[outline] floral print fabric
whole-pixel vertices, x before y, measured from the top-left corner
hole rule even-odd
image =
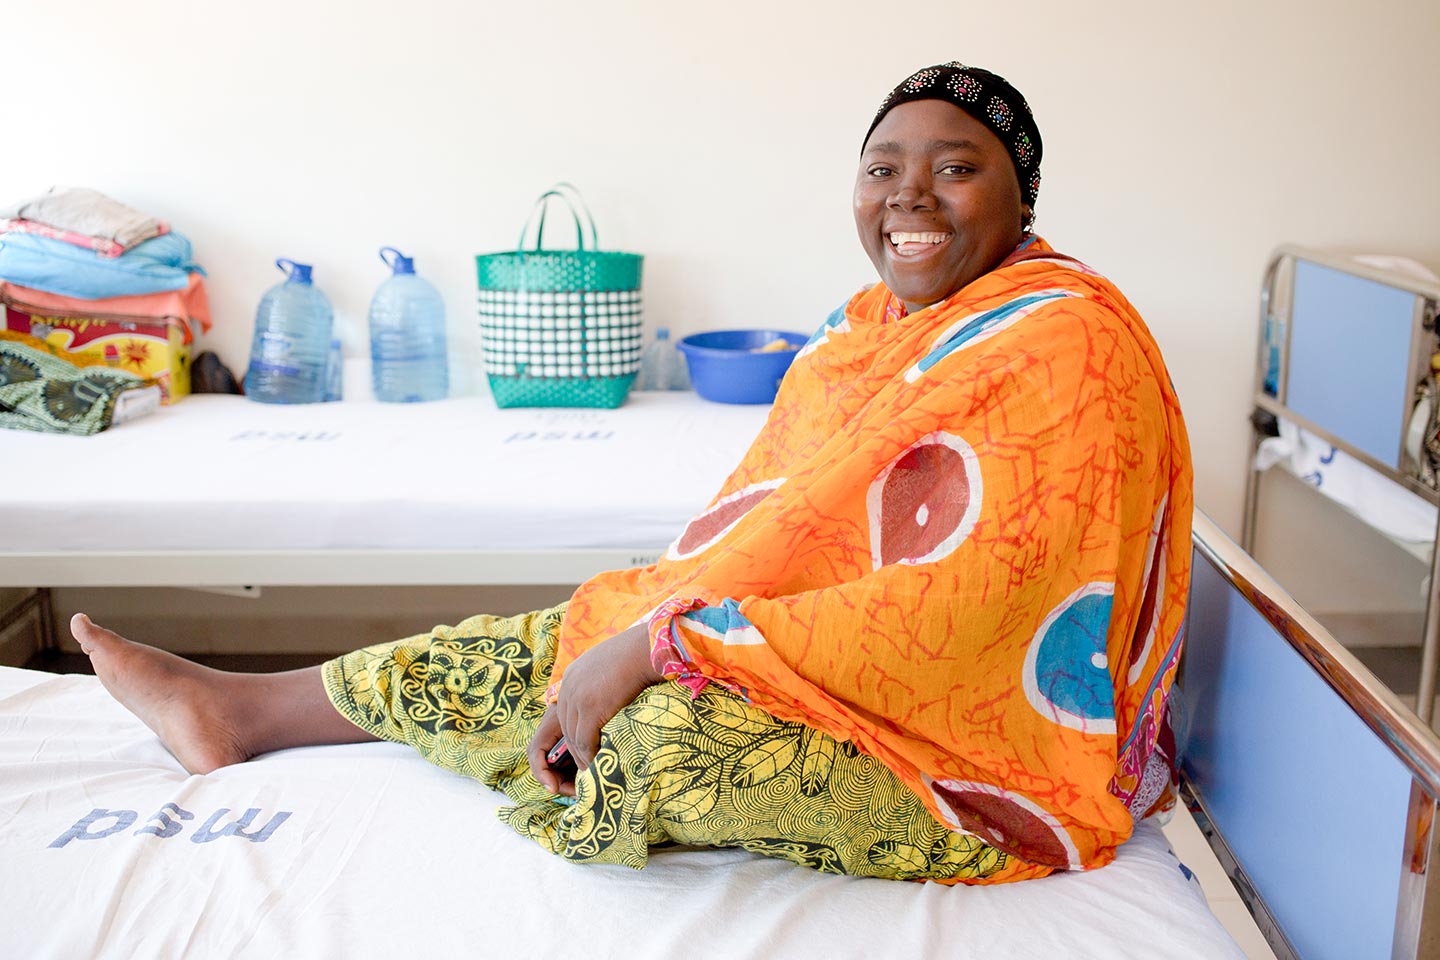
[[[697,696],[673,684],[653,685],[606,725],[596,759],[576,777],[577,796],[573,802],[548,794],[530,774],[525,748],[545,709],[545,696],[564,607],[513,618],[480,616],[423,635],[354,652],[324,665],[326,693],[344,717],[375,736],[411,745],[431,762],[505,791],[515,804],[500,813],[516,831],[571,861],[644,867],[650,847],[668,844],[739,847],[834,873],[900,879],[983,878],[1005,867],[1008,855],[936,821],[887,767],[857,749],[798,723],[781,721],[715,685]]]

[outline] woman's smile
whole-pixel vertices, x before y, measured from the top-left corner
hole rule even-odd
[[[891,231],[888,236],[894,255],[908,260],[922,258],[936,254],[941,246],[949,242],[954,235],[948,232],[931,232]]]

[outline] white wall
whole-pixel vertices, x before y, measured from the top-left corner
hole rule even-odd
[[[207,342],[233,367],[244,367],[255,306],[279,255],[312,262],[348,333],[347,352],[360,353],[367,298],[383,274],[376,247],[399,245],[445,293],[457,360],[474,367],[473,254],[511,246],[536,194],[558,178],[578,182],[597,211],[603,244],[646,253],[648,319],[687,332],[718,325],[776,325],[806,331],[871,273],[853,235],[848,203],[859,139],[884,92],[914,68],[956,57],[1006,74],[1032,101],[1046,144],[1037,228],[1058,246],[1111,274],[1147,317],[1168,359],[1193,431],[1199,503],[1232,531],[1238,527],[1258,283],[1267,252],[1280,241],[1408,255],[1440,268],[1440,112],[1431,58],[1440,39],[1440,5],[1431,0],[1185,4],[957,3],[953,0],[803,4],[738,0],[725,4],[553,2],[275,2],[0,0],[5,45],[0,201],[19,199],[58,183],[90,185],[174,222],[208,268],[217,329]]]

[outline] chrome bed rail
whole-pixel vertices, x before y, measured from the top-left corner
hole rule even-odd
[[[1195,547],[1210,560],[1371,729],[1390,746],[1417,779],[1433,796],[1440,797],[1440,739],[1346,648],[1208,517],[1197,510],[1192,524]]]
[[[1440,833],[1434,829],[1440,792],[1440,738],[1208,517],[1196,510],[1193,523],[1193,544],[1198,558],[1209,562],[1219,575],[1302,660],[1392,755],[1399,795],[1404,796],[1404,773],[1409,773],[1409,797],[1404,816],[1402,857],[1392,868],[1400,874],[1392,939],[1388,945],[1376,944],[1376,955],[1402,959],[1440,958],[1440,882],[1427,883],[1432,865],[1440,866]],[[1260,889],[1245,867],[1249,851],[1226,841],[1227,823],[1212,816],[1204,783],[1194,783],[1188,771],[1180,786],[1183,798],[1272,948],[1281,960],[1293,957],[1339,956],[1311,940],[1309,952],[1295,949],[1265,900],[1276,896],[1274,868],[1269,868],[1269,889]],[[1336,834],[1362,828],[1369,811],[1364,782],[1330,783],[1336,794],[1363,795],[1361,800],[1346,799],[1353,821],[1332,822],[1305,837],[1318,845],[1330,844]],[[1186,686],[1186,662],[1199,638],[1193,631],[1197,598],[1192,586],[1191,631],[1181,669],[1181,686]],[[1400,835],[1401,802],[1384,812],[1393,838]],[[1297,783],[1292,802],[1308,807],[1315,801]],[[1343,866],[1335,866],[1338,884],[1350,880]],[[1232,805],[1226,813],[1230,822],[1242,818]],[[1248,643],[1252,640],[1237,633],[1231,643]],[[1395,874],[1385,867],[1393,890]],[[1229,824],[1233,836],[1244,832]]]

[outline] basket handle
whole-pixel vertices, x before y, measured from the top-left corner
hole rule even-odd
[[[578,190],[570,183],[562,182],[541,194],[521,233],[517,246],[517,252],[525,252],[525,239],[538,215],[533,251],[538,252],[543,250],[543,232],[549,197],[556,197],[565,202],[575,222],[577,238],[576,250],[585,251],[584,233],[585,227],[589,228],[591,250],[598,250],[598,239],[593,217]],[[581,211],[585,215],[582,222]]]
[[[579,205],[589,227],[592,251],[599,251],[597,231],[593,216],[578,189],[571,183],[562,181],[555,184],[550,190],[564,197],[568,201],[572,200]]]

